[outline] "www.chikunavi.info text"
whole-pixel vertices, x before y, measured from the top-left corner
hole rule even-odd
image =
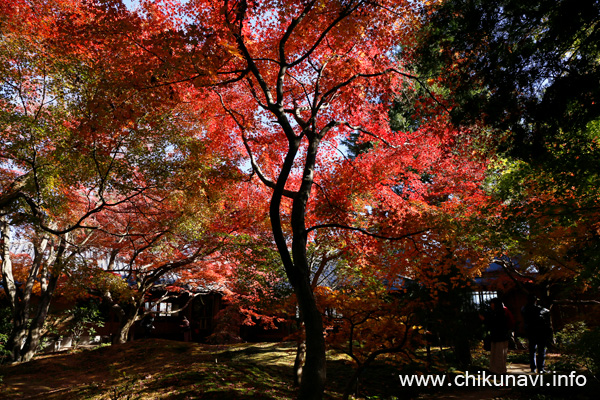
[[[573,371],[568,374],[561,373],[535,374],[530,375],[526,374],[514,374],[498,375],[484,371],[476,373],[468,373],[453,376],[439,375],[399,375],[400,382],[402,386],[441,387],[445,386],[472,387],[532,387],[536,386],[561,387],[581,387],[586,385],[587,379],[585,375],[580,375]]]

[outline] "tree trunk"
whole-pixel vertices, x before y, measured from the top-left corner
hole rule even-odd
[[[21,353],[23,346],[27,336],[27,330],[25,324],[18,323],[13,325],[8,341],[7,340],[6,348],[9,352],[9,360],[12,362],[20,362]]]
[[[14,321],[18,321],[13,327],[14,338],[11,342],[12,346],[12,362],[26,362],[31,360],[39,350],[44,324],[46,320],[51,302],[63,264],[63,259],[67,244],[66,238],[61,238],[57,250],[51,248],[50,254],[45,262],[43,256],[49,239],[45,237],[40,242],[35,244],[35,255],[32,268],[22,298],[15,298],[16,302],[12,303]],[[33,281],[39,275],[40,285],[40,297],[37,308],[32,307],[30,301],[33,291]],[[29,314],[35,310],[35,317],[29,322]]]
[[[285,238],[280,229],[279,210],[279,205],[276,201],[271,203],[271,218],[275,239],[290,282],[294,288],[296,294],[301,316],[305,326],[306,338],[306,353],[305,364],[303,368],[298,397],[299,400],[318,400],[322,399],[325,386],[326,370],[325,340],[323,330],[322,315],[318,308],[310,282],[308,263],[306,255],[306,236],[304,226],[304,216],[303,211],[309,194],[307,193],[302,205],[297,206],[298,198],[294,199],[293,222],[294,238],[292,244],[292,248],[294,256],[292,261],[285,242]]]
[[[27,320],[23,318],[20,309],[19,292],[14,280],[12,268],[12,261],[10,253],[11,232],[7,217],[3,215],[0,218],[0,230],[1,238],[0,242],[2,254],[2,261],[1,265],[2,271],[2,279],[3,287],[11,308],[13,321],[10,335],[5,347],[9,352],[9,359],[14,362],[19,358],[26,334],[26,324]]]
[[[321,313],[317,306],[315,297],[310,282],[308,271],[308,265],[305,250],[305,244],[300,250],[296,242],[295,247],[294,256],[295,266],[303,272],[302,277],[295,288],[297,298],[305,328],[306,353],[305,362],[302,372],[298,399],[303,400],[321,400],[324,391],[326,376],[326,352],[324,332]]]
[[[134,325],[135,321],[135,317],[133,318],[129,318],[121,323],[119,327],[118,333],[114,336],[113,340],[113,344],[122,344],[127,342],[130,330],[133,325]]]
[[[358,389],[358,382],[359,378],[362,374],[366,368],[366,365],[362,364],[356,369],[354,373],[348,381],[345,387],[342,398],[344,400],[348,400],[350,395],[352,394],[353,388],[357,387],[356,388],[356,392]]]
[[[306,208],[312,187],[319,143],[319,139],[315,136],[311,136],[306,156],[302,182],[292,205],[291,223],[293,235],[292,242],[293,266],[294,271],[290,279],[294,287],[304,324],[306,335],[306,357],[300,384],[299,399],[304,400],[321,400],[325,388],[326,372],[326,350],[322,315],[317,305],[310,279],[310,267],[308,262],[306,250],[307,244],[307,236],[305,224]]]
[[[299,387],[300,385],[303,368],[305,360],[306,352],[306,346],[305,342],[301,342],[298,344],[296,356],[294,364],[294,386]]]
[[[314,296],[309,296],[313,299],[307,298],[304,310],[305,316],[306,338],[306,357],[300,384],[300,389],[298,399],[305,400],[321,400],[324,391],[326,376],[326,356],[325,339],[323,333],[322,317],[320,312],[317,308],[314,300]]]
[[[129,335],[131,329],[135,323],[138,313],[139,305],[135,304],[124,309],[121,308],[119,314],[119,328],[117,332],[112,339],[112,344],[122,344],[127,342]]]
[[[34,243],[35,254],[26,281],[18,286],[15,282],[12,269],[12,263],[10,252],[11,233],[9,223],[4,215],[1,220],[2,268],[3,285],[12,311],[13,324],[7,346],[10,354],[9,358],[13,362],[27,361],[31,359],[39,347],[39,339],[55,284],[48,294],[47,286],[42,285],[40,303],[34,320],[30,322],[31,303],[30,302],[36,280],[41,269],[44,276],[44,259],[43,254],[48,243],[48,237],[44,236],[40,241]],[[48,262],[55,262],[56,258],[53,251]],[[42,318],[41,323],[38,318]],[[33,331],[33,339],[31,336]]]
[[[35,319],[31,322],[27,339],[24,347],[22,353],[21,361],[25,362],[30,361],[39,349],[40,346],[43,327],[47,317],[52,297],[56,287],[58,279],[58,273],[51,275],[46,288],[42,293]]]

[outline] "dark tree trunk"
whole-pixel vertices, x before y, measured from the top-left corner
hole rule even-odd
[[[135,322],[135,315],[129,316],[122,321],[119,326],[118,332],[114,335],[113,339],[112,344],[122,344],[127,342],[128,340],[130,330]]]
[[[301,380],[302,373],[305,360],[306,352],[306,346],[305,342],[301,342],[298,344],[294,366],[294,386],[299,387]]]
[[[47,317],[51,301],[58,279],[58,275],[51,275],[48,286],[42,295],[36,316],[30,325],[27,340],[22,351],[21,361],[27,362],[31,360],[39,349],[41,343],[41,339],[43,331],[43,327]]]
[[[135,301],[134,304],[129,304],[124,306],[114,303],[112,305],[113,310],[115,310],[119,323],[118,331],[114,333],[112,337],[112,344],[122,344],[128,341],[130,330],[134,326],[140,305]],[[105,300],[112,302],[112,298],[109,293],[104,295]]]
[[[362,363],[355,371],[351,377],[348,381],[345,387],[342,398],[344,400],[348,400],[354,389],[357,391],[358,387],[358,382],[360,377],[366,368],[367,366],[363,364]]]
[[[472,361],[470,343],[469,338],[465,336],[467,335],[463,335],[457,338],[454,345],[454,349],[459,365],[464,368],[471,365]]]
[[[10,229],[7,221],[4,216],[1,220],[2,264],[2,271],[3,285],[12,310],[13,326],[9,339],[6,346],[10,354],[10,361],[15,362],[21,362],[31,360],[39,348],[44,325],[58,278],[61,272],[67,245],[66,236],[60,237],[57,249],[51,246],[47,257],[45,257],[47,246],[50,241],[49,234],[43,234],[34,244],[35,253],[27,280],[19,288],[15,283],[12,271],[12,264],[10,254]],[[34,286],[39,278],[40,284],[40,300],[36,308],[32,307],[31,300]],[[30,315],[35,312],[34,318],[30,322]]]
[[[9,360],[12,362],[19,362],[21,357],[21,353],[25,340],[27,336],[27,330],[25,324],[18,323],[13,325],[9,338],[6,345],[6,348],[9,352]]]
[[[308,292],[304,287],[303,299],[301,307],[303,310],[306,333],[306,356],[300,383],[299,399],[321,399],[325,388],[326,372],[326,355],[325,340],[323,330],[322,316],[317,307],[315,299],[312,291]]]
[[[321,399],[324,392],[326,373],[325,341],[323,331],[322,315],[317,306],[310,280],[310,271],[306,253],[307,239],[305,224],[306,206],[310,195],[319,140],[313,136],[306,155],[303,179],[300,189],[296,192],[293,201],[291,224],[293,234],[292,243],[292,254],[290,254],[282,227],[280,207],[286,184],[300,143],[300,139],[290,140],[290,146],[271,199],[270,210],[270,218],[275,241],[289,280],[296,294],[302,320],[305,326],[306,338],[306,356],[301,378],[298,398],[304,400]]]

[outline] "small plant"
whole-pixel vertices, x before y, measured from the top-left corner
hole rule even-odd
[[[140,396],[135,394],[142,388],[143,384],[137,377],[128,376],[125,371],[120,371],[121,376],[125,381],[123,384],[112,387],[108,394],[110,400],[129,400],[138,399]]]
[[[106,347],[110,347],[111,345],[111,343],[101,343],[99,344],[93,348],[94,350]]]
[[[230,306],[218,312],[217,319],[217,323],[213,333],[207,338],[207,342],[211,344],[222,344],[241,343],[243,341],[239,335],[239,327],[241,324],[241,318],[239,313],[235,307]]]
[[[133,382],[127,382],[121,386],[117,386],[113,387],[109,395],[110,400],[131,400],[133,395],[134,395],[133,390]]]
[[[66,332],[67,333],[73,336],[73,347],[76,348],[78,346],[82,336],[87,335],[94,335],[96,332],[95,328],[104,326],[104,322],[100,311],[97,302],[93,301],[89,301],[89,302],[77,304],[74,308],[65,312],[73,316],[68,320]]]
[[[484,369],[488,367],[489,365],[489,356],[486,352],[476,351],[474,351],[472,357],[472,367],[476,369]]]

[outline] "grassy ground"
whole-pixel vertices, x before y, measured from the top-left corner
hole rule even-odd
[[[0,398],[81,399],[130,399],[257,398],[271,399],[291,397],[291,391],[281,378],[285,371],[285,364],[290,356],[288,348],[275,345],[239,346],[220,347],[154,339],[133,341],[122,345],[82,351],[75,353],[45,356],[24,364],[0,368],[0,373],[3,377]],[[255,358],[263,359],[260,363],[254,363]]]
[[[293,343],[272,343],[213,346],[154,339],[147,339],[127,343],[123,345],[38,357],[32,362],[10,366],[0,366],[0,399],[148,400],[153,399],[293,399],[296,391],[291,384],[295,347]],[[532,388],[504,390],[474,389],[401,387],[397,374],[407,374],[422,370],[424,366],[395,366],[381,362],[375,365],[364,374],[358,385],[359,399],[459,398],[480,399],[535,399],[568,398],[593,399],[598,390],[575,391],[571,388]],[[325,395],[326,400],[339,399],[352,370],[345,357],[330,355],[328,362],[328,389]],[[528,365],[522,364],[523,354],[512,353],[510,361],[514,373],[524,373]],[[448,353],[435,355],[437,365],[452,361],[447,358]],[[476,362],[484,362],[486,355],[475,353]]]
[[[292,383],[292,367],[295,355],[295,346],[291,343],[246,344],[223,346],[213,346],[154,339],[147,339],[127,343],[123,345],[39,357],[31,362],[12,366],[0,366],[0,398],[103,400],[110,399],[291,399],[296,395]],[[371,371],[367,390],[380,398],[390,398],[397,383],[394,377],[394,368],[379,365]],[[326,394],[327,399],[338,399],[346,382],[352,371],[348,363],[339,357],[331,357],[328,364],[330,389]]]

